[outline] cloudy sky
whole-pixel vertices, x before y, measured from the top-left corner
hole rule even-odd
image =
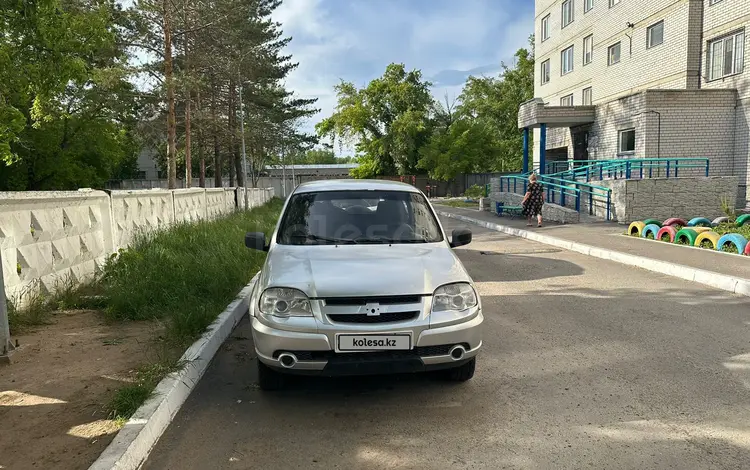
[[[363,86],[383,73],[390,62],[404,63],[408,69],[417,68],[435,85],[433,92],[440,99],[447,93],[451,99],[458,95],[467,75],[496,75],[502,61],[509,62],[517,49],[526,46],[528,37],[533,31],[533,0],[285,0],[275,14],[275,19],[283,24],[284,33],[293,37],[288,50],[300,64],[287,80],[287,86],[303,97],[318,97],[321,113],[304,126],[311,130],[316,122],[332,113],[336,103],[333,86],[342,79]]]

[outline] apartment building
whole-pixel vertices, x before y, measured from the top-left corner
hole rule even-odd
[[[533,155],[535,167],[543,161],[627,158],[662,158],[705,157],[710,159],[711,175],[732,175],[740,177],[739,198],[750,202],[746,188],[750,180],[750,54],[749,48],[750,0],[536,0],[535,31],[536,64],[535,99],[522,105],[519,115],[519,127],[533,132]]]

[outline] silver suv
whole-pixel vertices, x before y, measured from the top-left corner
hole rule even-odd
[[[259,385],[264,391],[283,387],[284,373],[319,374],[329,376],[397,373],[441,370],[449,380],[464,381],[473,378],[477,353],[482,346],[481,327],[483,320],[481,301],[468,274],[451,248],[471,243],[472,232],[462,229],[454,230],[449,243],[429,201],[420,190],[407,184],[375,180],[330,180],[301,184],[287,199],[275,231],[268,242],[264,233],[247,233],[245,243],[250,248],[267,251],[268,255],[252,294],[249,309],[258,367]]]

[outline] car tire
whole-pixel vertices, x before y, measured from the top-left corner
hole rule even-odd
[[[258,359],[257,362],[258,384],[260,389],[264,391],[274,391],[282,389],[284,387],[285,379],[284,375],[268,366],[263,363]]]
[[[475,372],[476,362],[476,358],[472,358],[471,360],[460,366],[446,370],[445,373],[445,378],[452,382],[465,382],[473,378]]]

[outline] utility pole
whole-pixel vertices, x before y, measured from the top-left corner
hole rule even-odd
[[[247,168],[246,147],[244,127],[244,116],[243,83],[242,78],[238,72],[239,86],[240,114],[241,128],[242,151],[243,165],[243,170],[244,174],[243,178],[244,190],[244,206],[245,210],[249,210],[248,203],[248,187],[247,183],[248,173]]]
[[[0,251],[0,365],[9,363],[12,350],[14,349],[10,338],[8,316],[2,266],[2,255]]]

